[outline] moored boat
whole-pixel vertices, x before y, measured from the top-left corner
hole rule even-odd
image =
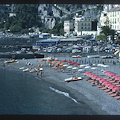
[[[27,68],[22,71],[25,72],[29,71],[29,68]]]
[[[66,77],[65,82],[69,82],[74,81],[82,80],[82,77],[69,77],[71,78],[67,78]]]

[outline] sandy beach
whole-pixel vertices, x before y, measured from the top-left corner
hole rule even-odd
[[[57,85],[58,86],[64,87],[65,89],[69,90],[69,95],[76,99],[79,104],[79,100],[82,100],[90,106],[91,108],[99,113],[99,115],[119,115],[120,113],[120,100],[117,100],[109,95],[107,93],[96,86],[91,86],[93,85],[84,79],[88,77],[81,72],[70,73],[64,72],[58,72],[57,70],[53,69],[44,61],[38,61],[41,59],[19,59],[18,62],[10,63],[7,67],[7,64],[5,68],[7,70],[14,70],[23,72],[20,68],[22,67],[27,68],[31,68],[29,67],[36,68],[38,67],[38,64],[43,64],[42,68],[44,69],[44,73],[42,77],[41,78],[39,73],[39,77],[37,79],[44,81],[48,81]],[[118,75],[120,76],[119,62],[115,64],[117,65],[113,65],[112,60],[117,61],[115,58],[110,60],[112,61],[112,63],[111,61],[104,63],[110,66],[107,68],[99,68],[96,70],[92,70],[86,69],[86,71],[90,71],[95,74],[102,77],[107,77],[107,75],[103,74],[101,71],[101,69],[107,70],[113,72]],[[60,60],[65,60],[63,59],[74,61],[76,61],[76,58],[73,58],[69,55],[59,55],[53,56],[55,55],[49,55],[48,57],[56,58]],[[79,81],[69,82],[70,83],[65,82],[65,79],[76,75],[76,73],[79,78],[79,76],[83,77],[83,79]],[[26,72],[26,74],[29,74],[35,76],[35,80],[37,76],[36,73],[37,72],[29,73],[31,72]],[[32,63],[32,66],[28,66],[26,65],[26,61]],[[83,62],[85,59],[88,60],[86,57],[82,57]],[[0,64],[3,65],[3,61],[4,62],[1,58]],[[100,58],[96,58],[96,61],[100,61],[101,60]],[[78,58],[79,61],[82,58]],[[2,65],[1,67],[3,67]]]

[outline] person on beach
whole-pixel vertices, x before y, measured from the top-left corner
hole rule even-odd
[[[43,73],[43,71],[40,71],[40,77],[42,77]]]
[[[36,75],[37,73],[37,77],[39,77],[39,72],[37,70]]]
[[[5,64],[3,64],[3,69],[5,69]]]
[[[42,66],[40,65],[42,64],[38,64],[38,67]]]

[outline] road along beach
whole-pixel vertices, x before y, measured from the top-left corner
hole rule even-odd
[[[88,77],[84,75],[84,72],[72,69],[68,70],[66,66],[65,69],[62,65],[62,69],[64,69],[64,71],[59,71],[56,69],[52,69],[52,68],[46,60],[42,61],[39,60],[41,59],[35,59],[37,58],[34,59],[25,59],[17,60],[17,62],[11,63],[7,66],[6,64],[5,67],[6,71],[9,70],[11,70],[23,72],[23,69],[32,68],[38,68],[38,64],[42,65],[39,67],[42,68],[43,68],[43,76],[41,77],[36,75],[36,72],[33,71],[33,72],[26,71],[26,74],[34,76],[36,81],[36,76],[37,77],[39,77],[37,79],[43,81],[47,81],[58,86],[68,90],[69,91],[69,95],[73,97],[71,98],[77,98],[75,99],[79,104],[79,101],[84,101],[92,110],[97,112],[98,115],[119,115],[120,113],[120,101],[118,100],[117,100],[109,95],[107,93],[96,86],[92,86],[92,84],[85,80]],[[80,64],[79,66],[77,65],[78,68],[80,69],[84,69],[85,73],[89,71],[104,78],[107,77],[106,75],[102,73],[102,70],[108,70],[117,74],[118,75],[120,75],[119,64],[115,58],[107,60],[101,60],[101,58],[94,58],[88,59],[87,57],[77,58],[73,58],[69,56],[61,56],[57,55],[55,59],[57,59],[59,60],[55,62],[62,62],[62,60],[77,62]],[[69,83],[65,82],[65,80],[66,78],[75,77],[75,76],[80,77],[82,77],[82,80],[70,82]],[[85,65],[86,63],[88,67],[89,65],[87,64],[95,64],[97,68],[98,69],[92,69],[89,67],[80,68],[80,66],[81,65]],[[103,63],[110,66],[107,67],[99,67],[96,65],[101,63]],[[26,65],[26,62],[33,63],[29,65]],[[5,62],[2,60],[0,61],[1,65]],[[66,64],[70,66],[70,65],[69,63],[65,62],[62,63]],[[48,56],[54,58],[54,54],[53,56]],[[56,90],[55,89],[51,87],[52,90]],[[113,64],[113,60],[115,63],[117,64]],[[72,65],[71,66],[76,67],[73,65]]]

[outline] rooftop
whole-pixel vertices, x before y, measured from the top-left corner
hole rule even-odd
[[[120,11],[120,8],[118,7],[116,7],[111,9],[107,12],[111,12]]]

